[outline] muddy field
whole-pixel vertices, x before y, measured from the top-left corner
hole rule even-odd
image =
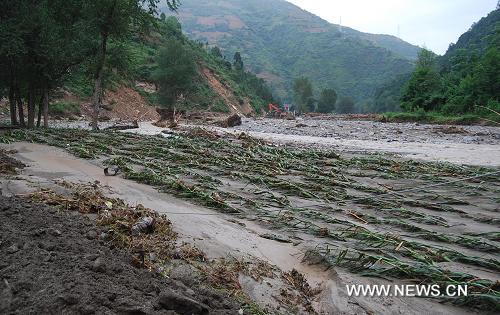
[[[198,281],[195,274],[184,274],[174,271],[169,279],[157,273],[132,266],[130,252],[109,245],[109,240],[104,240],[107,230],[98,226],[90,219],[74,212],[61,211],[55,208],[13,197],[9,198],[0,196],[0,246],[2,253],[0,260],[1,293],[0,304],[0,313],[5,314],[163,314],[170,312],[181,314],[207,314],[213,312],[228,314],[236,314],[240,306],[234,299],[202,285],[192,285]],[[183,281],[176,279],[181,276]]]
[[[237,135],[244,132],[253,137],[277,143],[318,150],[336,150],[337,152],[352,153],[386,154],[407,159],[491,167],[500,167],[500,127],[476,126],[430,125],[411,123],[385,123],[373,121],[311,118],[292,120],[287,120],[260,118],[243,118],[242,125],[231,128],[223,128],[215,127],[209,123],[224,117],[210,117],[210,122],[199,120],[182,120],[182,126],[198,126],[222,134]],[[151,122],[140,122],[138,129],[127,131],[140,134],[155,135],[161,134],[165,129],[154,126]],[[89,129],[89,124],[85,121],[59,121],[52,124],[59,128],[70,128]],[[119,122],[111,121],[102,124],[102,128],[110,127]]]
[[[132,187],[120,178],[114,178],[112,186],[130,198],[146,199],[152,209],[167,213],[180,233],[197,244],[210,255],[221,256],[228,252],[253,255],[285,270],[295,268],[302,272],[313,287],[317,284],[322,291],[311,300],[315,313],[378,313],[387,311],[408,314],[455,314],[491,311],[499,307],[499,203],[500,185],[498,169],[421,162],[378,155],[340,154],[330,150],[313,150],[267,143],[247,135],[217,134],[205,129],[192,129],[188,132],[156,136],[109,132],[92,132],[81,130],[53,130],[41,132],[20,132],[2,137],[4,142],[32,141],[63,148],[78,157],[88,159],[97,166],[103,164],[119,165],[123,178],[155,187],[162,193],[147,192],[134,196],[126,192]],[[445,284],[468,283],[469,297],[432,299],[391,297],[348,297],[345,292],[345,284],[377,284],[394,283]],[[93,175],[92,167],[58,153],[54,157],[44,147],[36,149],[27,144],[19,143],[6,147],[17,149],[26,159],[30,155],[39,167],[37,175],[49,179],[50,165],[64,167],[63,177],[72,178]],[[276,296],[254,286],[245,288],[261,304],[269,303],[265,298]],[[171,198],[172,194],[198,206],[181,205]]]

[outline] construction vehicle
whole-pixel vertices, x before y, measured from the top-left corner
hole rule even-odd
[[[285,110],[283,110],[276,105],[275,105],[271,103],[269,104],[268,105],[268,113],[267,111],[266,117],[271,118],[288,119],[292,119],[291,120],[295,119],[295,115],[294,112],[289,111],[289,106],[291,105],[285,105]]]
[[[274,118],[280,118],[280,117],[283,112],[279,107],[269,102],[268,107],[267,117]]]

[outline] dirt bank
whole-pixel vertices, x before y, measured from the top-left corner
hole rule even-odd
[[[183,275],[190,283],[174,280],[175,276],[167,278],[157,273],[132,266],[130,253],[124,250],[114,248],[98,237],[105,231],[96,226],[94,222],[78,213],[61,211],[51,207],[31,203],[16,197],[7,198],[0,195],[0,247],[2,254],[0,258],[0,313],[7,314],[75,314],[170,314],[174,311],[179,314],[206,314],[210,311],[218,313],[236,314],[239,308],[238,304],[228,297],[202,286],[191,285],[197,280],[194,275]]]

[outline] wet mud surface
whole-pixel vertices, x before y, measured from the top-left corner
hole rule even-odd
[[[16,197],[0,197],[0,286],[0,313],[5,314],[206,314],[211,313],[236,314],[240,306],[233,299],[199,284],[195,274],[179,272],[167,278],[157,273],[133,266],[130,253],[122,249],[115,248],[99,238],[105,231],[96,226],[94,222],[78,213],[74,212],[60,211],[55,208],[26,201]]]

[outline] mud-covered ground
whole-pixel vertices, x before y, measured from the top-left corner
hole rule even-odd
[[[60,211],[55,208],[30,202],[14,197],[8,198],[0,195],[0,292],[0,313],[5,314],[165,314],[205,314],[209,312],[236,314],[240,306],[234,300],[202,285],[196,285],[197,279],[194,273],[174,273],[168,278],[142,268],[132,266],[130,253],[122,249],[114,248],[100,238],[105,231],[97,227],[93,221],[75,212]]]
[[[277,143],[287,144],[314,149],[332,149],[343,152],[388,154],[410,159],[439,162],[449,162],[457,164],[494,167],[500,167],[500,127],[490,126],[478,126],[436,125],[413,123],[387,123],[365,120],[351,120],[335,116],[326,119],[322,117],[307,117],[294,120],[288,120],[264,118],[243,118],[242,125],[231,128],[219,128],[213,126],[213,121],[224,117],[216,117],[207,114],[206,119],[183,119],[179,122],[181,127],[197,125],[210,130],[215,130],[219,132],[236,134],[244,132],[254,137],[271,141]],[[161,133],[166,129],[154,126],[151,122],[139,122],[140,129],[126,130],[129,132],[152,135]],[[67,128],[90,129],[89,123],[85,120],[77,121],[62,121],[52,121],[52,127]],[[100,123],[102,129],[118,124],[125,124],[117,120]],[[200,113],[197,118],[205,117]]]
[[[14,133],[1,139],[11,144],[1,146],[19,151],[14,156],[30,166],[22,175],[32,186],[56,178],[91,181],[98,180],[109,186],[130,203],[140,203],[161,213],[166,213],[185,239],[190,239],[212,256],[251,254],[285,270],[299,269],[311,284],[320,284],[321,292],[310,301],[318,313],[371,314],[389,312],[407,314],[463,314],[480,313],[498,308],[498,221],[498,170],[395,159],[379,155],[348,155],[322,150],[306,150],[264,142],[246,135],[219,135],[200,128],[187,132],[154,137],[118,132],[93,132],[73,130],[54,130]],[[347,284],[410,283],[468,283],[471,295],[465,299],[435,299],[392,297],[350,297],[344,292]],[[116,177],[104,177],[100,166],[102,162],[120,165],[123,173]],[[280,297],[271,285],[262,282],[264,290],[253,291],[255,299]],[[12,180],[3,184],[10,191],[19,190],[21,182]],[[46,144],[65,149],[72,154],[90,161],[79,159]],[[186,200],[181,203],[171,194]],[[39,142],[43,145],[15,141]]]
[[[256,119],[244,118],[242,125],[234,128],[236,130],[293,135],[323,137],[341,140],[363,140],[387,142],[397,142],[434,143],[440,144],[453,143],[500,145],[500,127],[478,126],[436,125],[413,123],[386,123],[374,121],[332,119],[310,118],[291,120],[262,118]]]
[[[476,126],[434,125],[411,123],[386,123],[371,121],[309,118],[292,120],[266,119],[243,119],[243,124],[230,130],[234,132],[245,132],[255,137],[279,143],[292,144],[315,149],[333,149],[345,152],[351,152],[386,153],[400,156],[404,158],[437,162],[448,162],[459,164],[496,167],[500,166],[500,127]]]

